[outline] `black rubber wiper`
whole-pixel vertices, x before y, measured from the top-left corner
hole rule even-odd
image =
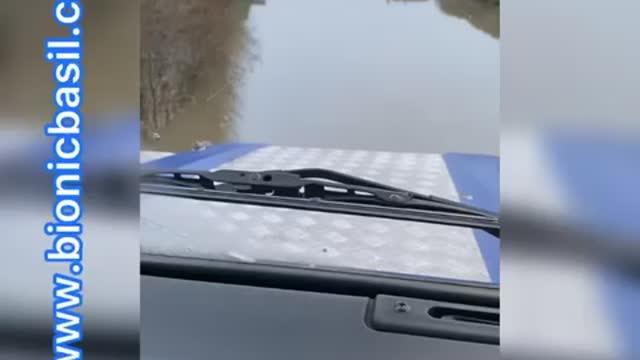
[[[236,170],[197,171],[181,170],[159,170],[147,171],[142,174],[141,192],[179,196],[183,196],[222,201],[313,210],[445,224],[480,228],[498,236],[500,227],[497,214],[486,210],[435,196],[420,194],[386,185],[369,180],[326,169],[296,169],[253,172]]]

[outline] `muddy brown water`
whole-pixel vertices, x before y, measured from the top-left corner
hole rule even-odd
[[[169,1],[148,0],[142,9],[142,93],[143,145],[145,149],[176,152],[191,149],[195,141],[228,142],[253,142],[283,145],[422,152],[463,152],[497,154],[499,147],[499,7],[496,1],[473,0],[440,0],[414,1],[372,0],[342,1],[338,0],[188,1],[181,6]]]

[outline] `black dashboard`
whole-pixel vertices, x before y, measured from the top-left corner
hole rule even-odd
[[[141,281],[141,358],[151,360],[193,360],[216,359],[242,360],[257,359],[291,359],[318,360],[323,359],[411,360],[470,359],[479,360],[499,358],[499,346],[485,341],[452,340],[442,337],[374,330],[370,322],[374,298],[368,296],[348,295],[327,292],[307,291],[232,283],[223,278],[226,283],[161,276],[143,270]]]

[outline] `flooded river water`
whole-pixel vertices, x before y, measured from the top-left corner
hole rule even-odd
[[[154,4],[142,8],[142,95],[143,145],[145,149],[176,152],[191,149],[195,141],[226,142],[252,142],[285,145],[416,152],[465,152],[497,154],[499,150],[499,5],[495,1],[475,0],[429,0],[423,1],[337,0],[195,1],[172,8],[169,1],[149,0]]]

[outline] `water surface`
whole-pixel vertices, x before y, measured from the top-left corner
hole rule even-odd
[[[188,23],[190,32],[200,31],[204,34],[181,42],[180,48],[164,57],[180,57],[171,64],[184,62],[186,70],[171,78],[161,72],[149,74],[151,88],[158,77],[165,76],[164,83],[156,84],[155,114],[143,105],[144,148],[165,151],[182,151],[190,149],[195,141],[227,142],[236,141],[286,145],[417,152],[464,152],[497,154],[499,146],[499,6],[492,1],[476,0],[389,1],[379,0],[268,0],[264,2],[235,1],[216,8],[208,8],[202,26]],[[143,51],[154,53],[166,39],[146,40],[143,27]],[[162,60],[148,58],[146,62],[154,65]],[[186,21],[175,15],[171,21]],[[161,26],[166,32],[172,28]]]

